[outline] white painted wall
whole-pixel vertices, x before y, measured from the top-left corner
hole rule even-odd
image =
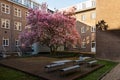
[[[76,11],[84,10],[82,6],[82,4],[85,4],[86,5],[86,9],[91,8],[93,8],[92,3],[92,1],[95,1],[96,4],[96,0],[86,0],[88,1],[84,1],[77,4],[73,5],[63,8],[59,9],[59,11],[65,10],[73,6],[74,6],[78,9]],[[96,6],[97,5],[93,6],[96,7]]]
[[[50,52],[50,51],[49,47],[40,45],[38,41],[36,44],[35,42],[32,46],[32,49],[35,50],[31,53],[34,54],[38,54],[40,52]]]
[[[50,52],[50,48],[49,47],[40,45],[38,41],[36,44],[35,42],[32,46],[32,49],[35,50],[31,53],[34,54],[38,54],[40,52]],[[58,51],[64,51],[64,46],[60,46],[57,50]]]

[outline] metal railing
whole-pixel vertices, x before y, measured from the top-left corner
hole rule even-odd
[[[2,57],[5,58],[8,56],[6,55],[7,51],[5,47],[6,46],[2,46]]]
[[[18,56],[22,56],[22,51],[19,45],[16,46],[17,50]]]

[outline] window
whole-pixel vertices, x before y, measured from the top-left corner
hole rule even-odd
[[[22,3],[22,0],[15,0],[19,3]]]
[[[96,43],[97,42],[93,41],[92,41],[91,45],[92,43],[91,47],[94,48],[96,47]]]
[[[86,42],[82,42],[81,47],[82,48],[86,48]]]
[[[86,32],[86,28],[84,27],[81,28],[81,33],[85,33]]]
[[[14,25],[14,30],[18,30],[21,31],[22,29],[22,23],[20,22],[16,22],[15,20]]]
[[[10,0],[18,3],[22,3],[22,0]]]
[[[85,9],[86,8],[86,4],[84,3],[82,3],[82,9]]]
[[[39,8],[39,5],[37,3],[33,3],[33,9]]]
[[[96,28],[94,26],[92,27],[91,28],[91,32],[96,32]]]
[[[31,7],[31,3],[30,0],[24,0],[24,5],[28,7]]]
[[[3,28],[10,29],[10,20],[8,19],[1,19],[1,27]]]
[[[21,10],[17,8],[14,8],[14,16],[21,17]]]
[[[29,12],[27,10],[25,13],[25,19],[29,14]]]
[[[7,39],[3,38],[3,43],[2,41],[3,46],[9,46],[9,39]]]
[[[6,4],[2,3],[1,6],[1,10],[3,13],[10,14],[10,6]]]
[[[96,17],[96,13],[94,12],[92,13],[91,14],[91,19],[95,19]]]
[[[86,20],[86,17],[84,13],[82,16],[81,14],[81,20],[84,21]]]
[[[15,45],[18,46],[19,46],[19,40],[15,40]]]
[[[92,7],[95,7],[96,6],[96,2],[94,0],[90,3],[92,3]]]

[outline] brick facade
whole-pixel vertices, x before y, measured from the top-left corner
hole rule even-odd
[[[97,3],[96,8],[96,15],[97,13],[96,19],[96,23],[101,20],[103,19],[108,25],[109,27],[107,28],[111,30],[116,29],[120,29],[120,9],[119,11],[120,7],[119,3],[120,5],[120,0],[108,0],[110,1],[106,0],[96,0],[96,5]]]
[[[9,46],[5,46],[5,49],[8,51],[13,52],[11,51],[16,51],[16,47],[15,40],[18,40],[19,33],[22,31],[16,30],[14,28],[14,23],[15,21],[23,23],[22,24],[22,30],[23,30],[26,24],[26,19],[25,12],[29,9],[24,7],[23,7],[14,3],[10,2],[6,0],[0,0],[0,46],[1,44],[0,48],[2,51],[3,39],[4,38],[8,38],[9,40]],[[10,21],[10,29],[6,29],[1,27],[1,23],[2,25],[1,20],[2,19],[9,19]],[[10,14],[8,14],[1,12],[1,5],[2,3],[6,4],[10,6]],[[16,17],[14,14],[14,8],[19,8],[20,9],[22,13],[21,17]]]
[[[96,36],[96,40],[97,46],[96,44],[97,48],[96,46],[97,53],[96,51],[97,54],[96,54],[98,58],[101,58],[113,60],[120,60],[120,9],[119,11],[120,7],[120,0],[109,0],[109,4],[107,0],[96,0],[97,3],[96,8],[96,12],[97,16],[96,19],[96,23],[98,23],[98,21],[103,20],[107,23],[104,23],[108,25],[108,31],[97,31]]]
[[[79,50],[82,52],[91,52],[91,27],[81,22],[77,21],[76,25],[77,23],[77,26],[76,26],[78,33],[79,31],[79,33],[81,37],[81,45],[79,45]],[[81,30],[82,27],[86,28],[85,29],[85,33],[82,33]],[[82,42],[85,42],[85,47],[82,47]]]
[[[91,13],[95,13],[96,14],[96,8],[89,8],[91,9],[87,9],[82,11],[77,11],[75,15],[75,16],[77,20],[90,26],[95,26],[95,23],[96,19],[92,19],[91,15],[93,14]],[[82,15],[85,15],[86,19],[84,20],[80,20],[82,19]],[[96,15],[94,16],[96,17]]]
[[[96,45],[96,35],[95,31],[93,33],[91,30],[93,27],[94,29],[95,30],[95,19],[96,21],[95,17],[94,19],[91,18],[91,14],[93,13],[97,14],[94,12],[96,12],[96,8],[89,8],[89,9],[78,11],[75,13],[75,16],[77,20],[77,29],[80,34],[81,38],[81,45],[80,46],[82,46],[82,43],[85,42],[85,47],[84,48],[80,47],[79,51],[80,50],[82,52],[95,52],[96,50],[96,46],[94,47],[94,51],[91,50],[92,46],[92,42],[94,41]],[[85,33],[82,33],[81,30],[83,26],[85,29]],[[82,21],[82,15],[85,15],[85,20]]]
[[[96,53],[98,54],[96,54],[98,58],[101,58],[115,60],[120,60],[120,30],[110,30],[108,31],[97,31],[96,42],[97,40],[97,45],[96,46],[97,52]]]

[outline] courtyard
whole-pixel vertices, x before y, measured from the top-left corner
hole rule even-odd
[[[0,0],[0,20],[1,18],[0,27],[0,80],[120,80],[120,75],[119,77],[120,71],[120,42],[120,19],[118,14],[120,13],[119,8],[120,0],[109,0],[109,5],[107,0],[81,0],[77,2],[66,1],[69,5],[65,3],[63,4],[64,1],[60,0],[55,1],[47,0],[49,1],[40,2],[43,0]],[[57,6],[53,7],[54,9],[50,7],[57,4]],[[60,4],[62,8],[57,8]],[[66,7],[62,6],[65,5]],[[48,53],[50,54],[43,54]],[[49,4],[52,3],[52,5]],[[82,56],[82,61],[81,59]]]
[[[104,68],[102,72],[100,72],[97,76],[96,75],[97,79],[101,77],[102,74],[106,72],[106,71],[111,69],[114,65],[115,65],[117,64],[113,62],[106,62],[98,60],[97,66],[89,67],[91,66],[87,67],[85,66],[87,65],[80,65],[82,69],[79,71],[74,72],[67,75],[61,76],[59,70],[52,71],[50,72],[46,72],[45,70],[45,66],[49,64],[54,61],[67,60],[65,59],[70,60],[74,60],[79,59],[75,57],[65,58],[54,58],[42,56],[37,56],[39,57],[30,57],[20,58],[4,59],[0,61],[0,63],[2,66],[17,70],[18,71],[28,74],[32,76],[34,76],[38,78],[38,79],[47,80],[83,80],[87,75],[91,75],[93,73],[97,71],[99,72],[99,70],[106,67],[105,71],[104,72]],[[68,65],[67,63],[67,66],[70,66],[71,64]],[[111,63],[113,66],[110,66]],[[107,65],[105,64],[107,63]],[[92,78],[91,80],[93,80]]]

